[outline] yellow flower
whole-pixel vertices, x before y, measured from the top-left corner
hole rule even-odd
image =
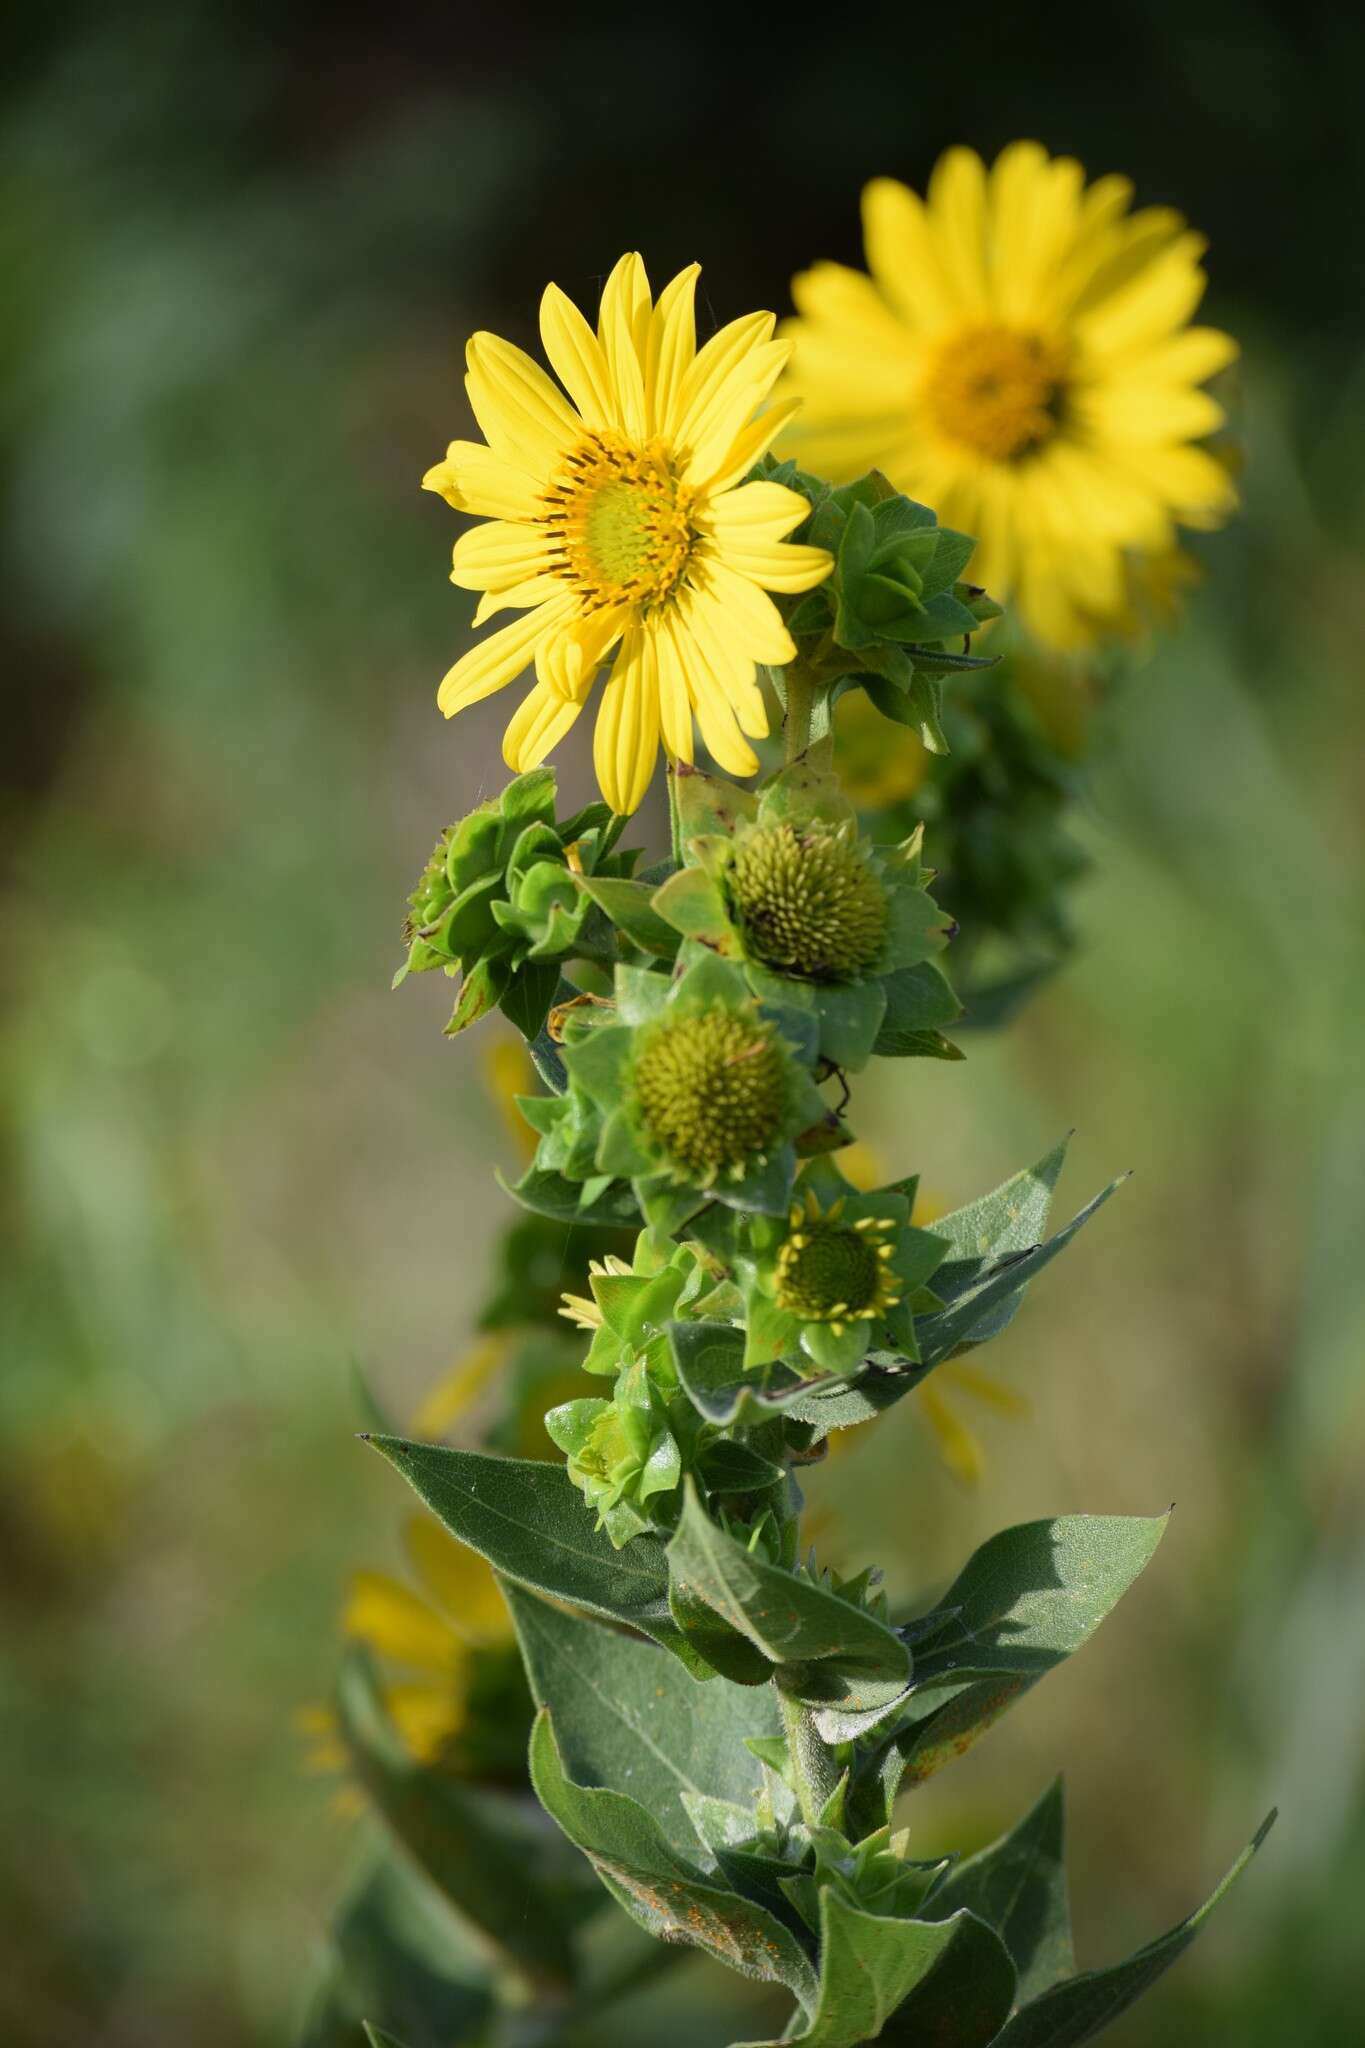
[[[348,1639],[366,1644],[385,1664],[399,1667],[404,1674],[384,1688],[384,1702],[412,1755],[421,1762],[436,1762],[464,1727],[473,1653],[512,1642],[511,1622],[490,1566],[480,1557],[455,1541],[432,1517],[416,1515],[404,1527],[405,1548],[422,1590],[418,1592],[388,1573],[363,1569],[353,1575],[343,1616],[343,1631]]]
[[[859,809],[878,810],[909,799],[921,788],[928,774],[929,756],[915,731],[887,720],[878,712],[862,689],[849,690],[837,705],[834,723],[836,765],[842,790]]]
[[[759,765],[743,735],[768,731],[755,665],[790,661],[794,647],[769,592],[804,592],[829,573],[828,554],[783,542],[809,510],[805,498],[773,482],[742,480],[795,408],[792,403],[759,413],[791,351],[773,338],[775,316],[759,312],[727,324],[698,351],[694,323],[695,264],[679,274],[653,303],[642,260],[623,256],[604,286],[597,330],[555,284],[547,287],[539,309],[542,344],[564,392],[523,351],[487,332],[469,341],[467,390],[486,444],[457,441],[422,481],[455,507],[485,519],[455,542],[452,581],[481,593],[475,624],[509,608],[523,615],[478,643],[444,676],[437,701],[447,717],[500,689],[534,663],[537,679],[506,729],[504,758],[518,772],[538,765],[573,725],[603,664],[613,657],[597,718],[594,753],[602,793],[618,813],[636,809],[647,787],[660,739],[674,757],[692,761],[694,714],[707,748],[727,773],[748,775]]]
[[[1204,292],[1203,242],[1167,207],[1130,212],[1130,181],[1112,175],[1087,186],[1080,164],[1017,141],[990,168],[964,147],[947,151],[932,173],[926,203],[893,179],[875,179],[862,195],[868,276],[825,262],[795,279],[791,387],[806,403],[786,446],[803,462],[840,482],[879,466],[898,487],[931,504],[943,520],[978,537],[972,577],[1015,607],[1037,638],[1060,649],[1080,646],[1130,621],[1132,558],[1169,554],[1177,525],[1211,528],[1234,506],[1234,490],[1224,466],[1197,443],[1223,424],[1223,410],[1199,385],[1235,357],[1236,343],[1215,329],[1187,325]]]

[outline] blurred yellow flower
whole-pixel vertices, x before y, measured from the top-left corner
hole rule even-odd
[[[837,705],[834,720],[835,759],[839,780],[846,796],[861,809],[878,810],[915,796],[928,775],[929,755],[916,733],[883,717],[862,689],[849,690]]]
[[[428,1765],[441,1760],[465,1725],[474,1656],[481,1650],[504,1648],[514,1640],[511,1622],[491,1569],[480,1556],[459,1544],[430,1516],[418,1515],[405,1524],[403,1543],[421,1589],[420,1593],[389,1573],[360,1569],[352,1577],[341,1621],[345,1639],[365,1644],[386,1666],[397,1667],[403,1676],[391,1678],[383,1687],[383,1702],[413,1758]],[[327,1772],[344,1771],[348,1760],[332,1710],[314,1705],[300,1711],[297,1725],[314,1743],[306,1760],[310,1769]]]
[[[978,540],[972,578],[1013,605],[1036,637],[1055,648],[1076,648],[1130,624],[1132,557],[1170,555],[1177,526],[1215,527],[1235,504],[1227,469],[1199,442],[1224,423],[1220,405],[1198,386],[1235,357],[1237,345],[1222,332],[1188,324],[1204,292],[1203,240],[1169,207],[1130,212],[1131,183],[1112,175],[1087,186],[1081,165],[1022,140],[1007,147],[990,169],[968,148],[948,150],[930,176],[927,202],[893,179],[875,179],[863,193],[863,220],[869,277],[835,263],[820,263],[793,281],[798,317],[784,329],[796,345],[787,386],[806,406],[784,446],[812,469],[843,482],[873,467]]]
[[[829,555],[783,541],[809,510],[805,499],[776,483],[742,481],[794,408],[791,403],[760,414],[790,350],[772,339],[775,316],[758,312],[728,324],[697,350],[694,313],[696,264],[678,274],[654,304],[642,260],[632,253],[619,260],[603,288],[597,331],[558,286],[548,285],[539,310],[542,342],[563,392],[525,352],[486,332],[468,343],[467,393],[487,444],[455,441],[422,481],[456,508],[485,520],[455,542],[452,581],[482,593],[474,623],[508,608],[524,615],[478,643],[444,676],[437,701],[447,717],[500,689],[534,662],[537,680],[506,729],[504,757],[519,772],[538,765],[573,725],[603,664],[614,654],[596,723],[594,757],[601,789],[616,812],[634,811],[647,789],[660,739],[674,757],[692,761],[694,714],[711,755],[731,774],[751,775],[759,764],[743,735],[768,731],[755,665],[790,661],[793,645],[769,592],[806,591],[829,573]]]

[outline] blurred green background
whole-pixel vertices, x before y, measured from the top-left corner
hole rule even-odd
[[[527,342],[547,276],[585,301],[621,249],[640,246],[657,280],[697,255],[710,316],[785,304],[788,276],[818,254],[857,261],[857,191],[877,171],[921,182],[942,146],[1033,136],[1182,209],[1212,237],[1209,317],[1240,334],[1245,516],[1203,548],[1205,584],[1106,719],[1081,835],[1095,865],[1079,900],[1082,954],[1005,1036],[863,1090],[887,1151],[947,1205],[981,1190],[1079,1127],[1064,1192],[1080,1200],[1124,1166],[1136,1176],[990,1359],[1032,1403],[1028,1420],[984,1419],[990,1470],[978,1494],[954,1487],[910,1403],[812,1481],[849,1558],[889,1557],[893,1590],[928,1584],[1005,1521],[1076,1509],[1178,1512],[1156,1564],[1092,1648],[921,1799],[925,1848],[1002,1827],[1066,1764],[1081,1960],[1115,1957],[1188,1909],[1278,1799],[1282,1824],[1235,1901],[1114,2043],[1334,2044],[1359,2038],[1365,1847],[1365,1075],[1365,709],[1358,658],[1365,621],[1365,272],[1349,247],[1365,193],[1353,98],[1365,33],[1343,10],[1216,5],[844,15],[814,35],[787,18],[431,9],[397,3],[363,14],[213,1],[166,10],[43,9],[12,28],[0,137],[0,461],[4,474],[3,1138],[10,1267],[3,1283],[0,1732],[8,1826],[0,1899],[0,2037],[20,2048],[223,2048],[288,2041],[352,1844],[292,1726],[296,1707],[327,1692],[347,1569],[391,1556],[403,1501],[351,1436],[350,1359],[403,1411],[462,1346],[501,1206],[489,1170],[514,1150],[485,1094],[479,1039],[443,1043],[441,988],[388,997],[399,905],[440,824],[501,782],[498,702],[444,725],[433,698],[469,615],[444,578],[453,524],[416,479],[465,423],[463,335],[484,324]],[[678,2040],[728,2040],[697,2008],[723,1981],[691,1963],[669,1981]]]

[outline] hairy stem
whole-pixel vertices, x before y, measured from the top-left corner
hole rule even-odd
[[[778,1687],[778,1694],[796,1785],[797,1797],[802,1817],[808,1827],[817,1827],[824,1806],[837,1787],[841,1773],[832,1752],[819,1737],[810,1710],[791,1698]]]
[[[785,745],[785,762],[791,764],[806,752],[810,744],[811,726],[816,694],[814,682],[799,657],[786,668],[783,677],[786,700]]]

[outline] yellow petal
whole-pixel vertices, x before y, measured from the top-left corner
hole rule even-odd
[[[943,270],[939,242],[922,201],[903,184],[888,178],[877,178],[866,187],[862,196],[862,214],[867,263],[879,287],[902,318],[915,327],[940,328],[958,315],[957,299]]]
[[[472,624],[477,628],[501,611],[512,609],[525,610],[544,604],[564,595],[564,581],[557,575],[547,574],[532,577],[503,589],[486,591],[481,595],[473,616]]]
[[[537,651],[536,666],[538,679],[579,707],[586,699],[597,673],[630,618],[629,606],[605,606],[568,622],[563,629],[546,638]]]
[[[638,808],[648,788],[657,753],[658,741],[658,693],[651,646],[647,653],[647,636],[636,626],[626,633],[599,706],[594,737],[594,765],[604,797],[617,814],[629,814]]]
[[[729,468],[734,442],[767,398],[791,355],[791,342],[767,342],[752,350],[729,378],[717,384],[708,403],[689,409],[686,425],[679,437],[679,446],[687,452],[682,467],[683,479],[698,489],[710,484],[718,471]]]
[[[792,398],[771,405],[737,435],[728,453],[708,480],[707,489],[712,494],[727,490],[748,473],[800,408],[800,398]]]
[[[942,273],[960,313],[976,318],[985,318],[990,310],[985,271],[986,219],[986,175],[982,160],[974,151],[960,146],[947,150],[936,163],[929,182],[927,198]]]
[[[751,542],[762,540],[777,541],[793,530],[810,512],[809,502],[800,493],[771,481],[753,481],[709,499],[701,522],[712,533]]]
[[[530,664],[540,637],[573,610],[573,598],[568,592],[543,604],[484,639],[466,653],[446,674],[438,689],[438,707],[448,717],[504,687]]]
[[[668,432],[682,382],[695,357],[695,285],[701,267],[694,263],[682,271],[665,287],[651,316],[646,344],[644,370],[649,432],[659,435]]]
[[[400,1582],[381,1572],[361,1571],[354,1574],[343,1615],[343,1631],[350,1638],[366,1643],[379,1654],[411,1667],[439,1674],[453,1669],[463,1656],[463,1647],[444,1619]]]
[[[809,590],[826,579],[833,568],[833,558],[824,550],[794,543],[734,540],[728,538],[715,544],[718,556],[727,566],[765,590],[788,594]]]
[[[667,431],[676,444],[686,448],[693,447],[708,418],[725,403],[734,379],[743,375],[756,350],[768,344],[776,325],[774,314],[757,312],[728,323],[707,341],[684,374]]]
[[[691,765],[694,758],[692,708],[682,641],[683,629],[676,606],[670,606],[657,615],[653,631],[661,735],[665,746],[674,759]]]
[[[1186,233],[1143,267],[1139,273],[1078,317],[1077,330],[1084,348],[1094,357],[1125,355],[1165,339],[1190,318],[1203,295],[1206,279],[1197,259],[1203,245],[1201,237]]]
[[[770,598],[747,579],[728,567],[725,561],[712,555],[697,564],[696,587],[716,608],[716,618],[722,634],[731,636],[740,652],[758,662],[782,665],[794,659],[795,647],[777,609]]]
[[[474,334],[467,345],[467,390],[478,422],[490,446],[513,462],[545,477],[557,467],[562,455],[582,438],[583,424],[548,376],[524,351],[488,332]]]
[[[980,1480],[984,1462],[980,1445],[973,1432],[964,1425],[932,1385],[926,1384],[916,1390],[921,1412],[933,1431],[941,1458],[954,1477],[965,1486],[974,1487]]]
[[[579,715],[582,705],[542,680],[537,683],[521,702],[509,723],[504,736],[503,753],[506,764],[519,774],[538,766],[568,732]]]
[[[503,1337],[489,1336],[480,1340],[445,1373],[430,1390],[410,1421],[410,1434],[422,1441],[442,1436],[480,1400],[507,1357],[507,1343]]]
[[[602,344],[577,305],[553,282],[546,287],[540,306],[540,332],[546,356],[564,386],[583,420],[588,426],[609,426],[615,422],[611,375]]]
[[[510,1638],[512,1630],[507,1608],[499,1591],[493,1570],[481,1556],[456,1540],[430,1515],[416,1514],[404,1524],[404,1546],[425,1590],[468,1642],[500,1642]]]
[[[627,436],[642,441],[648,433],[642,358],[650,315],[650,293],[642,259],[633,252],[620,258],[604,285],[600,305],[598,333],[611,378],[618,423]]]
[[[486,517],[525,521],[538,517],[543,509],[543,487],[532,475],[483,444],[469,441],[451,441],[445,459],[427,472],[423,479],[423,487],[439,492],[454,509]]]
[[[490,519],[460,535],[453,547],[451,580],[463,588],[480,591],[508,588],[545,572],[552,557],[550,540],[546,528]]]
[[[742,728],[753,736],[765,736],[769,727],[761,693],[756,683],[755,658],[738,647],[729,629],[730,622],[715,600],[702,591],[691,587],[680,592],[675,605],[683,635],[678,642],[686,657],[690,694],[695,702],[703,682],[712,678],[734,707]],[[701,658],[702,684],[697,682],[693,645]]]
[[[410,1754],[418,1763],[433,1764],[458,1733],[465,1716],[465,1687],[452,1677],[451,1682],[441,1687],[426,1685],[391,1685],[384,1689],[383,1704]]]

